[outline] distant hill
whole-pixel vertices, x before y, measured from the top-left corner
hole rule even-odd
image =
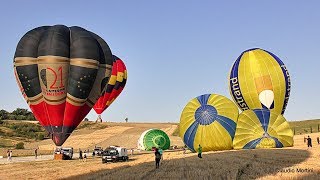
[[[291,127],[294,131],[295,135],[302,134],[312,133],[316,132],[320,132],[320,119],[313,119],[315,120],[311,120],[293,121],[289,121],[289,123]]]

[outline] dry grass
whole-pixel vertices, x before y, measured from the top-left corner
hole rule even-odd
[[[79,148],[84,149],[93,149],[94,145],[105,147],[112,145],[120,145],[129,148],[136,148],[138,139],[143,131],[152,128],[158,128],[165,131],[169,136],[171,140],[171,144],[181,146],[184,144],[179,137],[169,135],[175,130],[178,125],[171,123],[98,123],[84,122],[84,127],[76,130],[72,134],[64,144],[64,146],[72,146],[76,152]],[[19,156],[33,155],[33,150],[39,146],[40,153],[45,154],[52,154],[52,152],[55,147],[51,139],[40,141],[34,141],[30,143],[25,142],[25,150],[14,150],[14,155]],[[0,148],[0,156],[6,156],[6,152],[7,148]],[[9,139],[6,143],[10,143]],[[12,143],[14,142],[11,137]],[[15,141],[16,143],[21,141]]]
[[[125,162],[102,164],[100,158],[90,159],[86,162],[81,162],[77,160],[67,161],[45,161],[18,163],[0,165],[0,179],[19,179],[23,178],[28,179],[85,179],[200,179],[300,179],[319,179],[320,175],[319,156],[320,158],[320,145],[316,145],[316,138],[320,133],[309,134],[312,138],[314,147],[308,150],[303,140],[304,135],[298,135],[294,137],[295,147],[278,149],[254,150],[239,150],[212,152],[208,152],[204,154],[202,159],[197,158],[196,154],[190,153],[184,155],[181,151],[173,152],[164,152],[165,159],[159,170],[154,168],[154,154],[145,154],[131,156],[129,162]],[[149,125],[129,125],[129,123],[120,128],[115,126],[108,127],[109,131],[98,130],[98,132],[91,134],[90,137],[95,137],[110,136],[105,140],[113,143],[124,144],[136,143],[136,135],[147,128],[149,128]],[[168,132],[174,129],[173,124],[160,128]],[[89,138],[77,143],[85,143],[93,140]],[[130,134],[129,139],[120,139],[126,137],[124,134]],[[110,133],[108,136],[103,133]]]

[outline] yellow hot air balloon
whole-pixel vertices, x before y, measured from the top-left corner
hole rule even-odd
[[[293,132],[289,124],[283,116],[279,114],[272,110],[264,109],[257,109],[253,110],[247,110],[241,113],[239,116],[237,124],[235,136],[233,142],[234,149],[245,149],[268,148],[279,148],[293,146]]]
[[[237,107],[232,101],[225,97],[220,95],[214,94],[205,94],[191,100],[185,107],[181,115],[179,129],[180,136],[184,142],[191,150],[195,151],[200,143],[203,151],[218,150],[223,150],[232,149],[232,142],[235,132],[238,115],[239,112]]]
[[[290,77],[286,67],[279,58],[270,52],[258,48],[254,49],[250,49],[243,52],[235,62],[231,70],[229,80],[229,87],[231,95],[241,110],[254,109],[260,109],[264,108],[268,109],[272,109],[279,114],[283,114],[287,105],[289,99],[291,83],[290,82]]]

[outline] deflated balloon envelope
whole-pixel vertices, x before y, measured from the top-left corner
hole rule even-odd
[[[239,112],[237,107],[232,101],[225,97],[220,95],[214,94],[205,94],[193,99],[186,105],[181,115],[179,127],[179,135],[183,140],[184,142],[191,150],[196,151],[200,143],[203,151],[220,150],[225,150],[232,149],[232,141],[234,137],[238,115]]]
[[[270,52],[257,48],[244,51],[238,58],[231,69],[229,80],[229,87],[231,95],[241,110],[254,109],[260,109],[264,108],[268,109],[272,109],[279,114],[283,114],[286,108],[289,98],[291,85],[290,82],[290,77],[286,67],[278,57]]]
[[[170,145],[170,140],[168,136],[164,131],[157,129],[150,129],[143,132],[138,140],[138,149],[144,150],[148,150],[148,151],[152,150],[153,147],[160,148],[164,150],[169,149]]]
[[[56,25],[54,26],[45,26],[36,28],[28,32],[22,37],[17,46],[14,59],[14,68],[17,81],[23,95],[30,107],[36,118],[46,130],[52,134],[52,139],[57,146],[61,146],[91,109],[96,101],[100,96],[104,88],[102,80],[110,77],[113,60],[111,50],[105,41],[97,35],[80,27],[69,27],[62,25]]]
[[[116,56],[113,55],[114,60],[112,69],[111,76],[108,81],[107,85],[101,96],[95,104],[93,108],[96,112],[96,113],[100,115],[104,110],[108,108],[111,104],[120,94],[124,88],[127,80],[127,71],[126,67],[124,63],[121,59]]]
[[[280,148],[284,147],[293,146],[293,132],[290,127],[288,122],[286,121],[284,117],[273,110],[263,109],[256,109],[254,110],[247,110],[243,112],[239,115],[235,136],[233,143],[235,149],[244,149],[267,148]]]

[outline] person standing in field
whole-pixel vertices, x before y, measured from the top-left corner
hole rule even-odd
[[[8,148],[7,153],[7,161],[10,161],[10,150]]]
[[[160,147],[158,150],[161,156],[161,160],[163,160],[163,151]]]
[[[38,153],[38,148],[36,148],[34,152],[35,154],[35,159],[37,159]]]
[[[10,150],[9,155],[9,161],[12,161],[12,150]]]
[[[83,158],[82,154],[82,150],[80,148],[79,151],[79,160],[82,160]]]
[[[320,140],[318,136],[317,138],[317,140],[318,146],[320,144]]]
[[[161,159],[161,155],[158,150],[159,149],[155,149],[155,156],[156,168],[159,168],[160,161]]]
[[[312,148],[312,140],[309,135],[307,139],[307,145],[309,150],[309,147]]]
[[[202,158],[202,148],[200,144],[199,143],[198,152],[198,157],[201,158]]]
[[[86,162],[87,160],[87,151],[85,149],[83,157],[83,161]]]
[[[95,155],[95,151],[93,151],[92,156],[94,159]]]

